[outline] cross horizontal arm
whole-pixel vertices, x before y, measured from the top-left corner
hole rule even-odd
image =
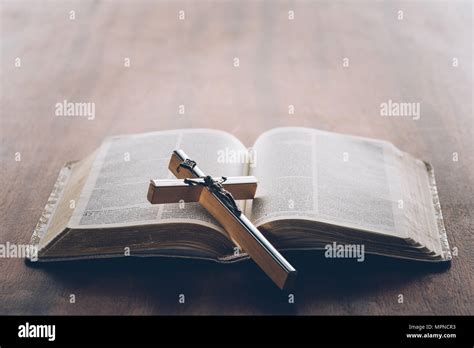
[[[148,192],[148,201],[153,204],[176,203],[181,201],[188,202],[198,202],[202,191],[203,186],[194,185],[190,185],[184,182],[184,180],[170,179],[165,179],[161,180],[151,180]],[[252,176],[241,176],[239,177],[228,177],[223,184],[224,188],[231,193],[236,200],[254,199],[257,187],[257,179]],[[192,180],[196,182],[205,180],[202,178],[197,178]],[[216,178],[218,181],[220,178]]]

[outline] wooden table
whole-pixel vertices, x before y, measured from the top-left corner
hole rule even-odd
[[[442,208],[451,245],[459,250],[450,268],[369,256],[364,264],[348,260],[328,262],[321,254],[286,254],[301,273],[293,304],[277,289],[252,262],[228,265],[181,260],[135,259],[59,263],[40,267],[27,267],[22,259],[0,259],[0,314],[411,314],[473,314],[474,224],[474,188],[472,81],[472,4],[468,2],[293,2],[233,1],[221,2],[85,1],[57,2],[2,2],[1,7],[1,226],[0,243],[27,243],[64,161],[86,157],[108,135],[177,128],[206,127],[229,131],[251,146],[259,133],[277,126],[303,126],[389,140],[403,150],[431,162],[435,167]],[[390,100],[421,103],[421,119],[380,116],[380,103]],[[96,103],[96,119],[55,117],[55,104],[63,101]],[[186,295],[186,304],[178,304],[179,293]],[[185,115],[179,115],[179,105],[185,105]],[[289,104],[295,106],[294,116],[288,113]],[[126,58],[130,58],[130,67],[123,66]],[[70,303],[70,294],[75,294],[75,304]],[[289,21],[289,11],[294,11],[294,19]],[[22,161],[14,161],[19,152]],[[185,19],[178,18],[182,9]]]

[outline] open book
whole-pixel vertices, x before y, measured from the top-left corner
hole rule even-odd
[[[255,199],[238,203],[245,214],[278,250],[325,249],[327,245],[363,245],[366,253],[428,261],[446,261],[452,259],[444,226],[432,166],[403,152],[388,142],[303,128],[277,128],[262,134],[251,149],[247,149],[237,138],[225,132],[206,129],[189,129],[110,137],[105,140],[98,150],[83,160],[66,164],[59,176],[30,242],[38,247],[38,261],[125,256],[165,256],[209,259],[221,262],[230,262],[248,258],[244,251],[240,251],[221,227],[198,203],[150,204],[146,198],[150,179],[174,179],[167,167],[172,150],[181,148],[208,174],[214,177],[252,175],[259,180]]]

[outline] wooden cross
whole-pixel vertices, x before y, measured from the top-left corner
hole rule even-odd
[[[223,178],[214,178],[205,175],[189,157],[181,150],[175,150],[170,158],[169,169],[179,180],[151,180],[148,193],[148,200],[153,204],[176,203],[180,201],[191,202],[199,202],[223,227],[234,241],[244,250],[281,289],[288,290],[293,284],[297,274],[296,270],[289,263],[271,244],[263,235],[248,219],[239,209],[234,200],[254,199],[257,186],[257,178],[249,176]]]

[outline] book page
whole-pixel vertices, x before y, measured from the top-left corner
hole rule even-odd
[[[250,173],[258,178],[259,184],[256,198],[246,211],[257,226],[280,219],[302,219],[313,220],[412,240],[418,244],[424,245],[438,252],[439,246],[429,191],[427,172],[423,163],[400,151],[387,142],[303,128],[278,128],[265,133],[256,142],[254,149],[258,156],[258,166],[250,168]]]
[[[71,227],[80,228],[102,225],[109,227],[164,223],[192,222],[221,230],[220,225],[197,203],[151,205],[146,198],[150,179],[173,179],[173,174],[167,169],[173,149],[182,149],[191,157],[206,174],[214,176],[237,176],[244,175],[246,168],[245,163],[226,161],[220,158],[222,151],[233,152],[246,152],[246,148],[233,136],[225,132],[205,129],[189,129],[110,137],[104,141],[93,164],[87,181],[81,193],[77,207],[70,222]]]

